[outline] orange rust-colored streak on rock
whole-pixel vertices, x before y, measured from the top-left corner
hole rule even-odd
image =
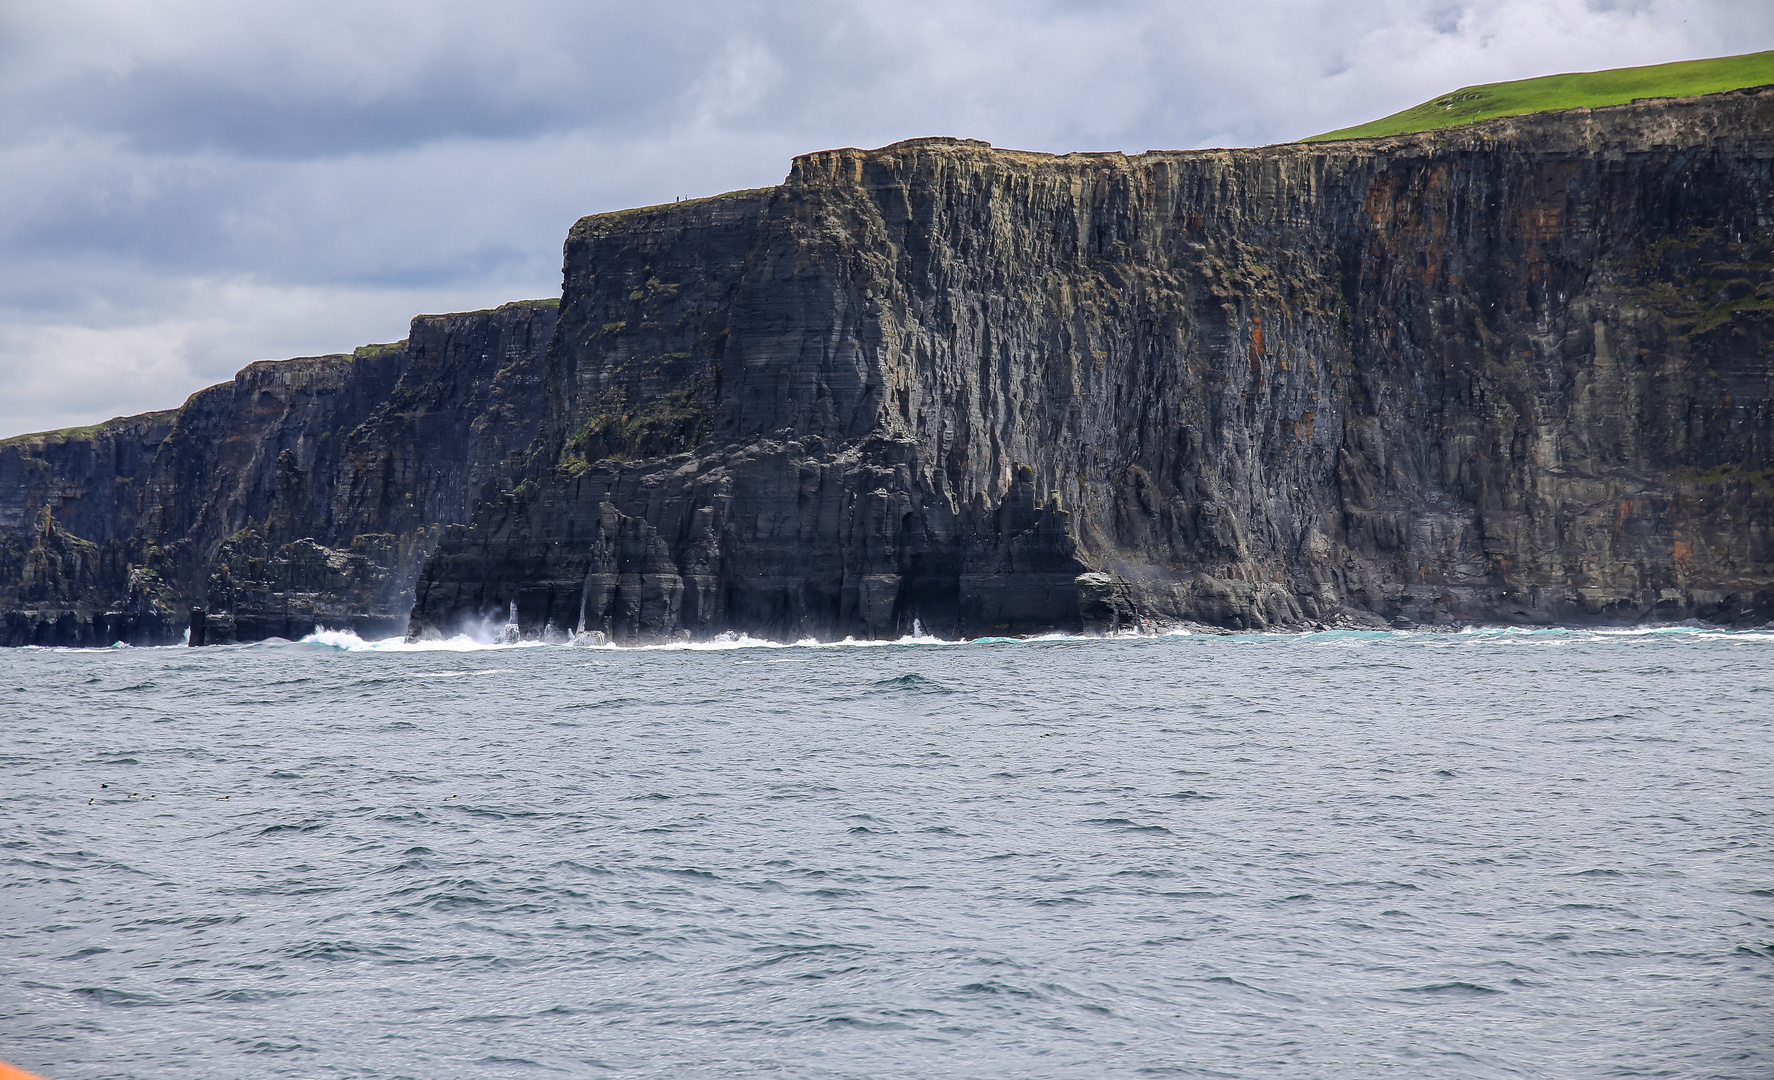
[[[1562,208],[1554,206],[1528,209],[1522,213],[1521,222],[1524,235],[1529,239],[1537,242],[1553,239],[1560,235],[1562,228]]]
[[[1362,212],[1378,227],[1383,230],[1391,223],[1393,206],[1397,201],[1394,175],[1388,172],[1380,172],[1373,176],[1363,198]]]
[[[1250,347],[1250,360],[1254,377],[1260,381],[1262,374],[1262,366],[1261,355],[1263,348],[1263,336],[1262,319],[1260,315],[1252,316],[1252,329]]]
[[[1455,182],[1448,166],[1437,163],[1403,177],[1385,171],[1373,176],[1363,197],[1363,212],[1374,225],[1373,256],[1411,279],[1438,286],[1446,284],[1450,225],[1449,207]]]
[[[1527,283],[1536,285],[1544,283],[1548,272],[1541,251],[1541,244],[1556,238],[1560,233],[1562,226],[1562,208],[1556,207],[1525,208],[1520,215],[1519,222],[1524,238],[1528,241],[1524,246],[1524,262],[1527,267]]]
[[[9,1065],[0,1061],[0,1080],[46,1080],[43,1077]]]
[[[1677,539],[1673,541],[1672,557],[1678,568],[1686,569],[1693,557],[1692,541]]]
[[[1428,283],[1440,285],[1445,277],[1446,257],[1449,232],[1448,208],[1452,185],[1448,167],[1437,164],[1428,170],[1418,204],[1420,217],[1418,222],[1419,244],[1425,259],[1422,276]]]
[[[1524,193],[1515,219],[1524,241],[1523,261],[1527,271],[1526,277],[1528,285],[1544,285],[1548,279],[1549,270],[1542,252],[1542,246],[1561,239],[1566,227],[1564,216],[1567,183],[1573,177],[1569,167],[1558,167]]]

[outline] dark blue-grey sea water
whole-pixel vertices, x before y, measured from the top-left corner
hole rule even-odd
[[[1630,633],[1334,634],[780,648],[395,650],[342,640],[234,648],[0,652],[0,1057],[57,1079],[288,1077],[1030,1078],[1035,1077],[1733,1077],[1774,1076],[1774,633]]]

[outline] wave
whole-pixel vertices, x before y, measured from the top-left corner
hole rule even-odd
[[[350,652],[466,652],[547,647],[542,641],[484,642],[465,634],[442,640],[408,642],[404,636],[367,640],[348,630],[319,630],[302,638],[295,644],[321,647]]]
[[[1461,638],[1527,638],[1592,640],[1627,639],[1649,637],[1677,637],[1774,642],[1774,630],[1768,627],[1748,629],[1682,624],[1661,626],[1645,625],[1626,627],[1527,627],[1505,626],[1465,627],[1458,632]]]
[[[1022,637],[996,636],[952,640],[919,633],[892,639],[799,640],[786,643],[729,631],[708,640],[625,645],[527,639],[507,640],[461,633],[449,638],[410,642],[402,636],[368,640],[349,630],[319,630],[293,642],[281,637],[231,646],[212,646],[210,650],[307,646],[350,652],[473,652],[513,649],[572,649],[576,651],[674,651],[715,652],[751,649],[803,649],[998,646],[1060,644],[1155,643],[1185,639],[1239,643],[1304,642],[1353,646],[1388,642],[1449,645],[1482,642],[1564,644],[1586,641],[1626,640],[1652,637],[1774,643],[1774,628],[1743,629],[1705,626],[1564,627],[1468,626],[1429,629],[1331,629],[1315,631],[1229,632],[1210,627],[1166,627],[1150,633],[1130,632],[1096,636],[1056,632]],[[21,646],[19,652],[106,652],[118,650],[185,650],[186,645],[133,646],[120,642],[107,646]]]
[[[865,639],[774,641],[731,631],[703,641],[678,641],[628,645],[533,640],[483,640],[464,633],[450,638],[408,642],[403,636],[367,640],[348,630],[320,630],[294,643],[351,652],[470,652],[518,649],[571,650],[577,652],[718,652],[755,649],[767,650],[1038,645],[1060,643],[1077,645],[1140,642],[1154,643],[1194,638],[1204,641],[1366,643],[1477,643],[1496,640],[1562,642],[1665,636],[1774,643],[1774,629],[1742,630],[1697,626],[1598,628],[1550,627],[1465,627],[1454,630],[1331,630],[1308,632],[1205,633],[1185,627],[1170,628],[1154,634],[1128,633],[1106,636],[1053,633],[1023,637],[990,636],[967,639],[949,639],[920,634],[891,639]]]
[[[348,630],[322,630],[304,637],[298,644],[324,647],[350,652],[461,652],[540,648],[581,652],[618,651],[676,651],[715,652],[745,649],[822,649],[851,647],[952,646],[1000,641],[1009,642],[1061,639],[1060,635],[1026,639],[978,639],[974,641],[943,639],[926,635],[877,640],[846,639],[832,642],[824,642],[809,638],[793,642],[780,642],[729,632],[704,641],[677,641],[635,645],[599,644],[536,640],[502,641],[483,641],[464,633],[450,638],[409,642],[403,637],[367,640]]]

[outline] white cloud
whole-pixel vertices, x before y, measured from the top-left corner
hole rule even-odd
[[[476,309],[516,298],[507,290],[376,290],[264,284],[240,277],[192,277],[170,283],[127,308],[95,303],[77,310],[77,318],[37,318],[15,311],[0,311],[0,357],[5,357],[8,392],[0,397],[0,430],[15,433],[80,425],[114,416],[175,406],[197,389],[225,380],[250,360],[349,351],[357,344],[403,339],[411,315],[423,312]]]
[[[565,229],[579,214],[779,181],[795,152],[951,133],[1034,150],[1180,148],[1279,141],[1377,117],[1464,84],[1774,47],[1774,7],[1759,0],[1213,0],[1042,0],[1017,5],[970,0],[612,3],[321,0],[250,5],[214,0],[65,0],[61,4],[0,5],[0,387],[0,436],[166,406],[256,358],[334,351],[400,336],[410,315],[555,293]]]

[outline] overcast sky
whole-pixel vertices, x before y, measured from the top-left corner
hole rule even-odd
[[[1774,4],[1766,0],[1126,0],[824,2],[504,0],[500,3],[308,0],[299,4],[234,0],[0,0],[0,437],[170,406],[255,359],[326,353],[403,337],[410,316],[559,294],[560,245],[572,220],[587,213],[780,182],[794,153],[942,133],[1043,151],[1237,146],[1282,141],[1378,117],[1464,84],[1774,48]]]

